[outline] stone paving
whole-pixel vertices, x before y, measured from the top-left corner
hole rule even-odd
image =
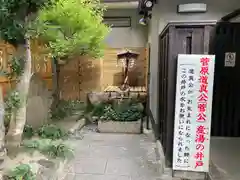
[[[159,171],[159,167],[156,160],[155,149],[155,143],[151,142],[144,134],[138,135],[116,134],[104,134],[95,132],[93,127],[88,126],[81,131],[81,135],[83,136],[82,140],[78,140],[76,145],[76,152],[75,159],[71,162],[69,167],[65,170],[69,173],[65,179],[66,180],[161,180]]]

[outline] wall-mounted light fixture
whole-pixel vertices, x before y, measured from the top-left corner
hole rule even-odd
[[[145,0],[144,3],[145,7],[148,9],[152,9],[153,5],[153,0]]]
[[[203,13],[207,11],[207,5],[204,3],[190,3],[188,4],[182,4],[178,5],[177,10],[178,13]]]
[[[151,19],[151,13],[150,13],[152,10],[155,3],[156,5],[156,0],[138,0],[139,4],[138,9],[140,15],[144,15],[143,16],[139,21],[139,24],[144,25],[144,26],[148,24],[149,19]]]
[[[150,14],[147,13],[149,12],[145,12],[143,16],[139,21],[139,24],[145,26],[147,25],[149,20],[151,19],[152,15]]]
[[[144,12],[149,11],[151,11],[154,5],[155,2],[156,4],[156,0],[139,0],[139,5],[138,10],[139,8],[139,14],[144,14]]]

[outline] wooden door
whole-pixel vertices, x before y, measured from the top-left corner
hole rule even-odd
[[[162,143],[163,147],[166,157],[166,165],[170,167],[172,164],[173,136],[174,125],[175,103],[176,77],[177,67],[177,58],[178,54],[203,54],[206,50],[204,40],[205,30],[204,26],[200,27],[186,26],[170,26],[167,32],[160,35],[160,45],[159,82],[159,120],[158,125],[159,137]]]

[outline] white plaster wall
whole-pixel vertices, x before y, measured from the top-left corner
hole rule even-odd
[[[109,34],[106,39],[106,43],[108,47],[115,48],[134,47],[145,47],[147,42],[148,37],[148,27],[143,26],[138,23],[141,16],[138,15],[137,9],[110,9],[105,12],[105,16],[116,17],[127,16],[131,17],[132,27],[112,28],[110,33]]]
[[[223,16],[229,13],[238,8],[240,8],[240,1],[238,0],[173,0],[167,1],[163,0],[159,0],[158,5],[159,15],[159,32],[163,31],[162,30],[169,21],[216,21],[220,19]],[[207,5],[207,12],[205,13],[201,13],[193,14],[195,13],[187,14],[178,14],[177,11],[177,5],[179,4],[183,4],[185,3],[206,3]]]
[[[149,24],[149,32],[148,41],[150,44],[150,83],[149,87],[150,99],[150,108],[152,112],[153,116],[155,120],[157,119],[158,103],[158,59],[158,48],[159,50],[158,41],[158,34],[159,20],[159,16],[158,5],[154,6],[152,13],[152,18],[150,23]]]

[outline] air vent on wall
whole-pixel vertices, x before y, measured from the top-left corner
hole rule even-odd
[[[178,5],[178,13],[202,13],[207,11],[207,5],[203,3],[191,3],[187,4],[182,4]]]
[[[115,28],[118,27],[131,27],[131,17],[104,17],[104,18],[103,22],[111,27]]]

